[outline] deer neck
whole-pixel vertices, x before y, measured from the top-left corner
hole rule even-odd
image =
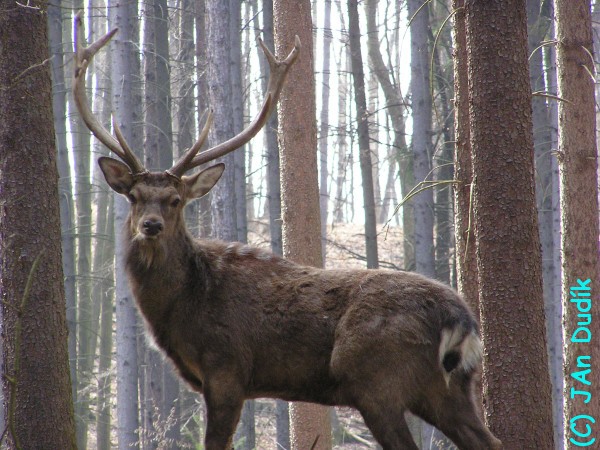
[[[185,284],[185,279],[189,273],[189,266],[194,263],[194,257],[193,240],[185,228],[182,229],[170,236],[162,236],[158,239],[146,239],[130,234],[126,257],[126,266],[135,295],[167,298],[178,295]]]

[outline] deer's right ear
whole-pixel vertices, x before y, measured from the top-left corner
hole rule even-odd
[[[131,175],[130,168],[125,164],[112,158],[106,157],[101,157],[97,160],[99,165],[109,186],[115,191],[120,194],[127,195],[133,186],[134,182],[133,176]]]
[[[225,166],[223,163],[219,163],[208,168],[196,174],[189,176],[183,176],[182,180],[187,186],[190,194],[188,198],[190,199],[195,198],[199,198],[207,194],[218,181],[223,173]]]

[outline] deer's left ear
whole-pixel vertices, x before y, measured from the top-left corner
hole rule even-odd
[[[113,190],[120,194],[127,195],[133,186],[134,182],[133,177],[131,174],[130,169],[126,164],[112,158],[106,157],[102,157],[98,159],[98,163],[104,175],[107,182]]]
[[[219,163],[208,168],[196,174],[189,176],[182,176],[182,182],[186,184],[188,189],[190,199],[199,198],[207,194],[218,181],[222,175],[225,168],[224,163]]]

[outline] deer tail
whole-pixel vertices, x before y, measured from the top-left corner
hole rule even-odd
[[[449,384],[451,373],[457,369],[469,372],[473,370],[482,360],[482,345],[475,326],[468,324],[458,323],[453,326],[442,328],[439,350],[439,361],[446,383]]]

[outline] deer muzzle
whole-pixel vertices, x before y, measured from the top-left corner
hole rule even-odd
[[[162,231],[164,226],[162,221],[158,219],[153,218],[143,220],[142,226],[140,231],[147,237],[154,238],[158,236]]]

